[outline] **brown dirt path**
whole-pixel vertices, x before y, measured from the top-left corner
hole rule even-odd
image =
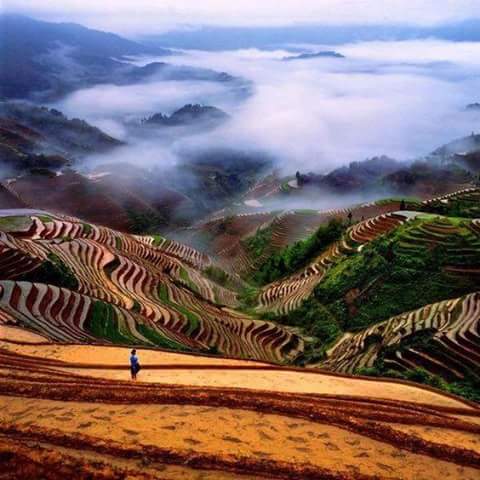
[[[250,361],[234,360],[137,349],[143,369],[138,377],[141,382],[227,388],[239,388],[282,392],[363,396],[428,404],[432,405],[464,408],[466,404],[459,399],[413,385],[408,385],[391,381],[378,381],[363,378],[335,375],[317,370],[293,370]],[[59,371],[102,379],[119,380],[129,380],[128,361],[130,349],[122,347],[84,346],[54,344],[50,345],[23,345],[0,340],[0,351],[8,352],[31,356],[40,363],[51,363],[56,360],[67,363],[54,366]],[[78,368],[79,360],[82,368]]]

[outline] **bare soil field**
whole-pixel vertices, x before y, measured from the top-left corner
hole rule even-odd
[[[48,344],[40,337],[27,334],[17,335],[17,329],[4,327],[0,336],[0,457],[5,468],[0,478],[203,479],[265,478],[276,479],[477,479],[480,471],[480,409],[462,399],[410,384],[370,380],[250,362],[149,350],[138,350],[143,369],[137,382],[128,380],[128,347]]]

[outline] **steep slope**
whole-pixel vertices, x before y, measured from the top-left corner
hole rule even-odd
[[[92,153],[106,153],[124,144],[123,143],[84,121],[77,118],[69,119],[61,111],[37,106],[28,102],[10,101],[2,101],[0,107],[0,124],[3,128],[2,138],[15,135],[19,138],[15,144],[26,153],[33,153],[51,155],[61,155],[71,160],[78,159]]]
[[[316,237],[326,239],[325,232],[332,231],[332,225],[320,228],[315,235],[306,241],[283,250],[264,264],[257,279],[274,274],[282,278],[263,287],[259,293],[254,290],[244,299],[267,319],[296,328],[306,336],[306,348],[301,362],[336,371],[403,378],[435,386],[480,401],[480,379],[478,375],[480,356],[478,289],[480,278],[480,221],[475,218],[478,204],[478,188],[471,188],[416,204],[419,211],[400,211],[371,218],[351,226],[341,238],[329,244],[319,241],[320,254],[304,268],[290,275],[288,264],[309,250],[308,246]],[[465,215],[461,217],[449,217],[421,211],[440,211]]]
[[[303,270],[287,278],[272,283],[264,287],[259,297],[259,311],[272,311],[276,313],[286,313],[299,307],[302,301],[309,297],[316,285],[322,280],[330,266],[345,256],[357,251],[361,251],[362,247],[369,242],[402,224],[415,216],[415,212],[406,212],[400,211],[371,218],[349,228],[345,236],[341,239],[333,243]]]
[[[351,212],[351,221],[357,221],[387,212],[392,212],[399,209],[400,201],[388,201],[379,203],[371,202],[346,208],[327,210],[278,210],[255,213],[249,213],[227,216],[221,215],[190,227],[182,233],[181,238],[188,243],[195,245],[214,257],[225,269],[247,277],[257,270],[270,257],[284,248],[308,237],[313,234],[320,225],[326,224],[333,219],[348,220]]]
[[[73,218],[45,216],[7,217],[2,219],[0,267],[0,308],[3,322],[19,324],[61,342],[99,342],[154,345],[198,351],[215,351],[232,356],[282,361],[294,358],[302,350],[302,341],[286,330],[264,321],[259,321],[229,309],[237,304],[235,293],[209,280],[201,272],[212,263],[209,258],[188,247],[163,239],[148,237],[135,237],[85,223]]]
[[[470,396],[477,398],[474,390],[480,390],[480,340],[479,336],[480,310],[480,297],[478,293],[473,293],[463,297],[446,300],[394,317],[355,334],[346,334],[327,352],[327,359],[320,364],[324,368],[337,371],[354,373],[358,371],[378,375],[391,375],[397,372],[409,374],[416,370],[420,377],[419,368],[433,376],[438,376],[449,382],[454,382],[457,390],[468,385]]]
[[[92,77],[100,70],[119,66],[121,62],[116,62],[110,59],[129,55],[154,54],[159,55],[169,52],[159,48],[147,47],[110,33],[88,29],[80,25],[68,23],[53,23],[40,21],[20,15],[2,14],[0,18],[0,43],[2,47],[0,58],[0,85],[4,98],[27,98],[32,94],[57,88],[64,93],[75,81],[72,75],[66,75],[66,69],[61,67],[69,63],[69,67],[73,68],[75,63],[83,68],[90,67]],[[81,69],[75,72],[82,78]]]
[[[0,59],[0,87],[4,98],[47,100],[57,99],[75,90],[99,84],[127,85],[147,81],[153,78],[160,80],[189,81],[193,80],[219,82],[230,86],[233,94],[242,97],[249,96],[251,86],[249,81],[225,73],[203,68],[173,65],[163,62],[153,62],[143,66],[137,66],[129,62],[128,57],[140,55],[171,55],[172,51],[156,47],[145,46],[110,33],[93,30],[74,24],[44,22],[18,15],[0,15],[0,44],[2,48]]]

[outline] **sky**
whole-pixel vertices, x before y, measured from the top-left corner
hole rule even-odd
[[[232,26],[277,26],[297,24],[378,24],[403,23],[421,25],[430,25],[453,22],[470,18],[480,18],[480,0],[260,0],[184,0],[14,0],[1,0],[0,7],[7,11],[30,15],[44,20],[57,21],[71,21],[92,27],[128,35],[159,33],[183,26],[215,25]]]

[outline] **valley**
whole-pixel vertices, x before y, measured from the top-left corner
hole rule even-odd
[[[240,4],[221,28],[202,24],[208,2],[160,9],[164,2],[130,5],[120,0],[114,5],[37,6],[40,16],[30,17],[26,5],[0,14],[0,95],[0,480],[182,480],[392,480],[477,480],[480,469],[480,136],[478,132],[478,20],[458,22],[436,26],[390,24],[297,25],[296,16],[284,17],[288,4],[276,7],[285,27],[260,25],[276,18],[267,3],[255,6],[246,27],[235,26],[245,6]],[[300,10],[305,19],[319,14],[307,0]]]

